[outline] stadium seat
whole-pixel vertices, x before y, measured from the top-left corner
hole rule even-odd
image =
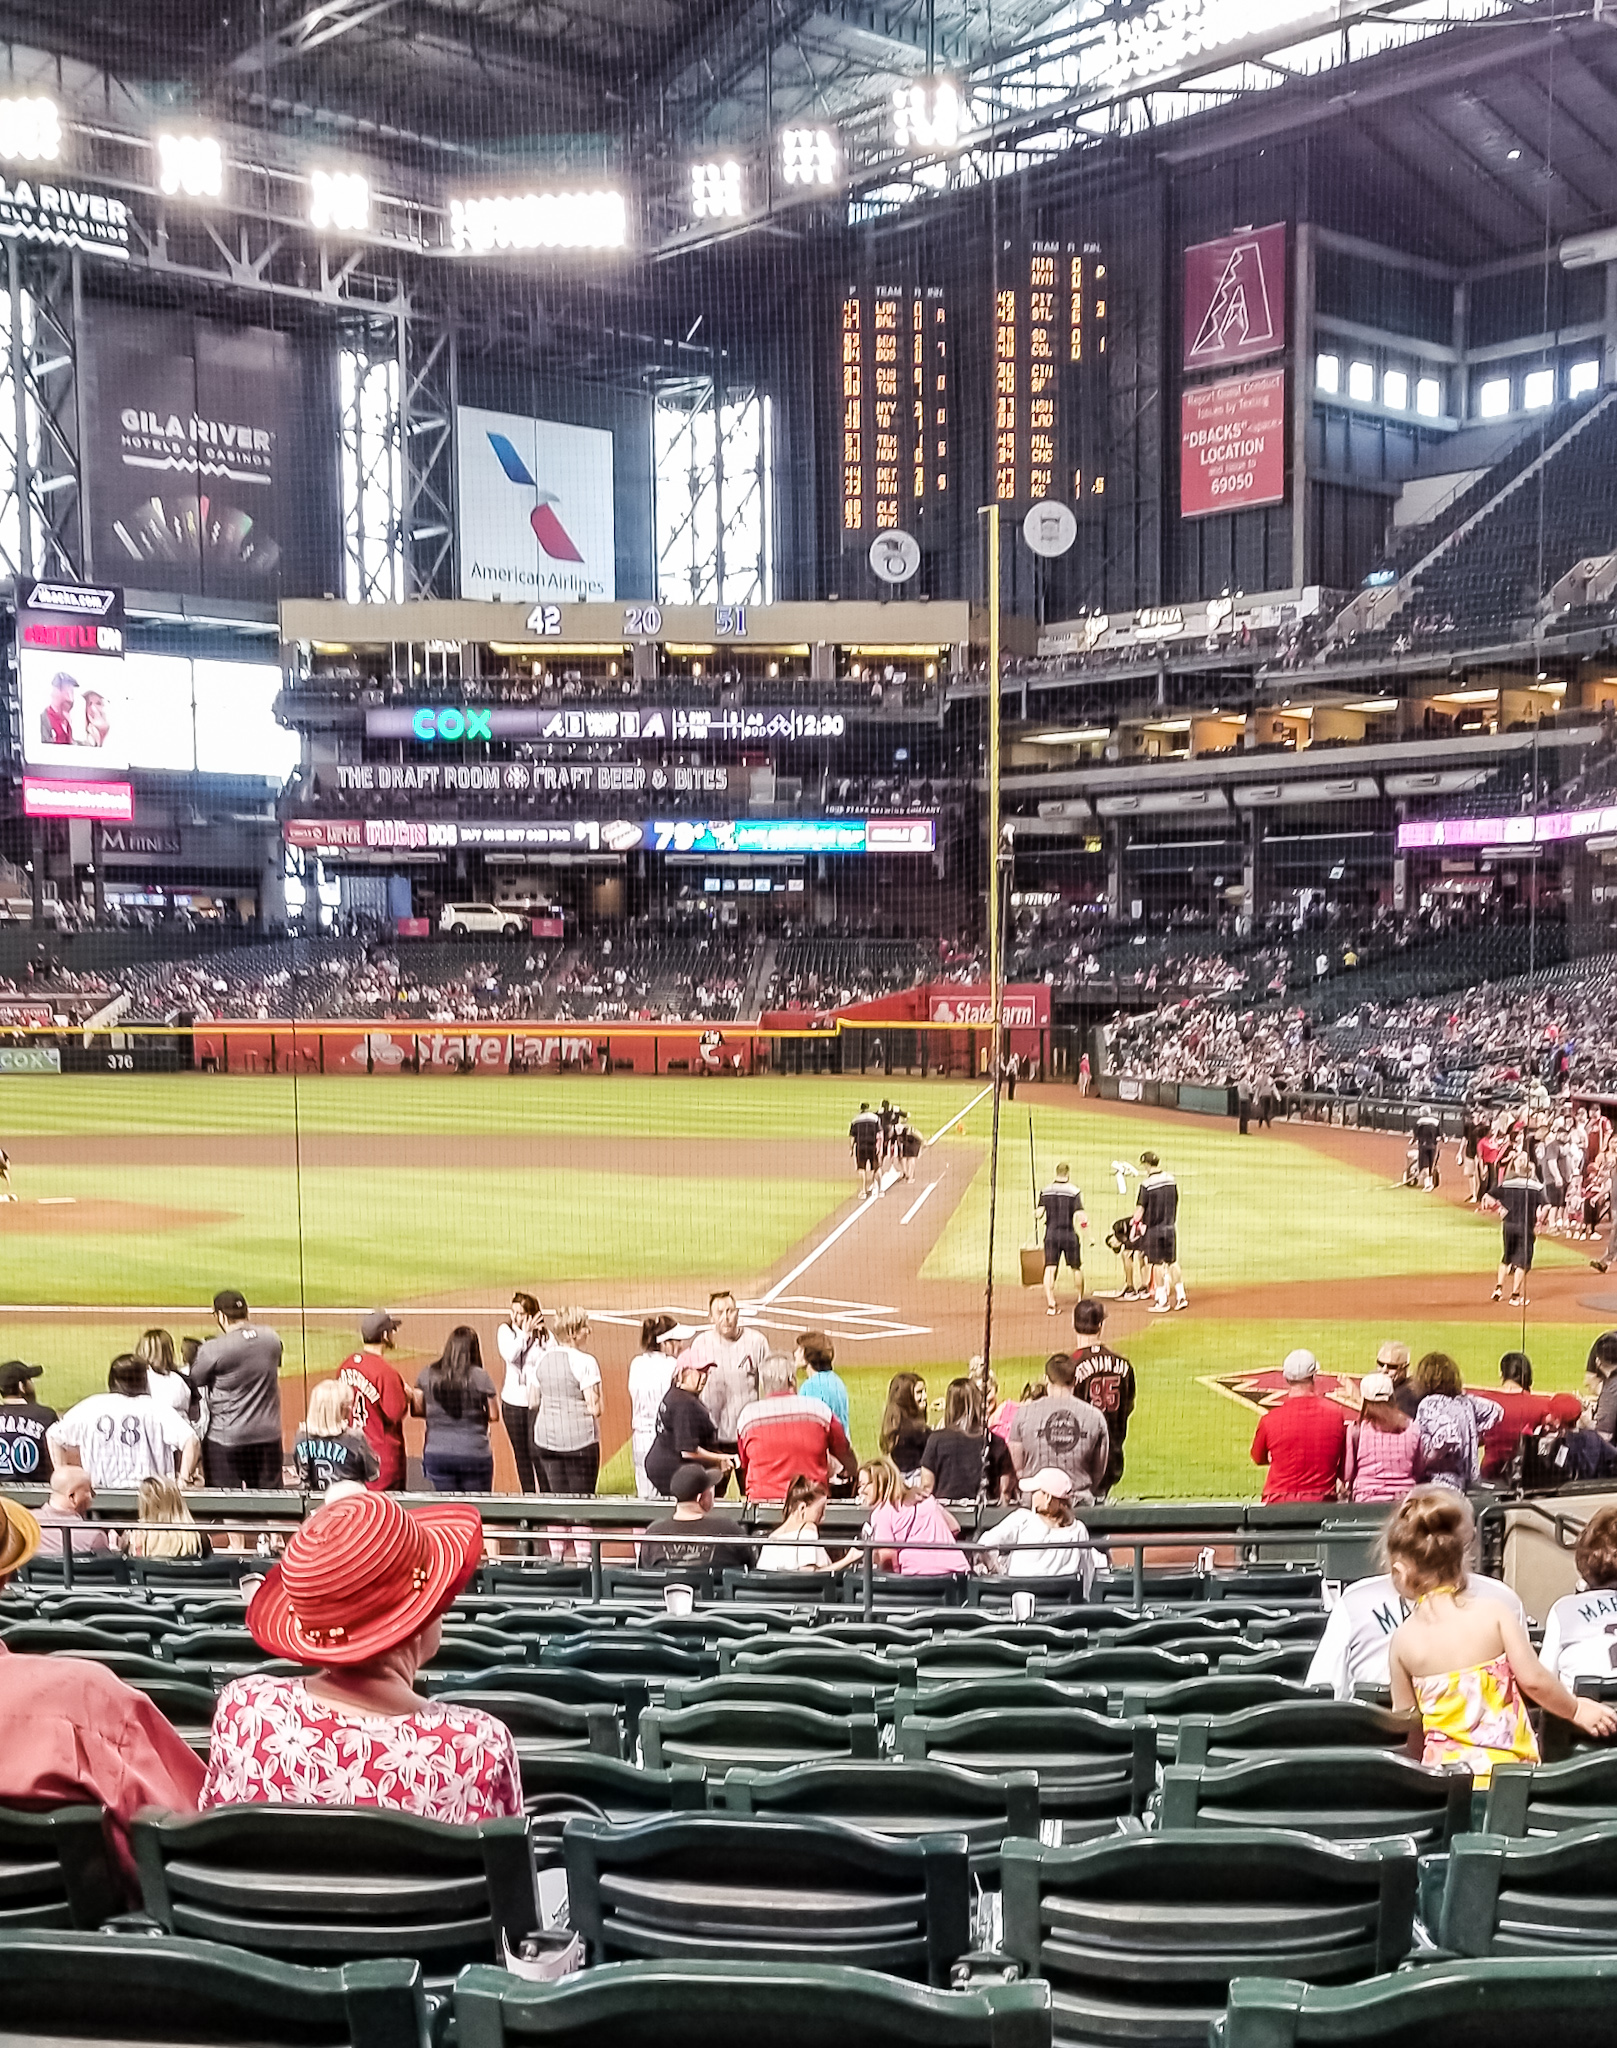
[[[1463,1956],[1575,1954],[1617,1951],[1617,1829],[1603,1823],[1573,1829],[1548,1839],[1514,1840],[1488,1834],[1457,1834],[1441,1872],[1442,1888],[1435,1935],[1440,1947]]]
[[[617,1825],[682,1811],[701,1812],[708,1803],[708,1782],[702,1767],[682,1763],[662,1772],[623,1761],[575,1752],[551,1752],[519,1758],[525,1806],[536,1867],[547,1867],[561,1862],[561,1838],[566,1821],[573,1818],[598,1819]]]
[[[894,1754],[907,1761],[947,1763],[990,1776],[1033,1770],[1039,1778],[1042,1813],[1060,1820],[1064,1840],[1112,1831],[1119,1819],[1141,1815],[1154,1785],[1156,1729],[1148,1722],[1121,1720],[1075,1709],[983,1710],[944,1718],[913,1716],[899,1720],[895,1728]]]
[[[815,1618],[810,1629],[793,1637],[791,1642],[874,1651],[884,1653],[896,1650],[902,1654],[930,1640],[927,1627],[895,1622],[849,1622],[836,1618],[834,1609],[830,1620]],[[791,1646],[773,1639],[755,1647],[782,1648]]]
[[[753,1569],[724,1568],[719,1576],[719,1596],[727,1602],[743,1607],[752,1602],[798,1601],[836,1611],[844,1609],[847,1601],[847,1574],[773,1572],[765,1574]]]
[[[401,2048],[424,2048],[429,2022],[419,1966],[405,1958],[326,1968],[297,1967],[212,1942],[90,1932],[37,1936],[6,1930],[0,1933],[0,1970],[5,2035],[9,2041],[83,2048],[86,2042],[164,2044],[164,2048]]]
[[[1130,1686],[1164,1685],[1209,1675],[1210,1661],[1205,1655],[1180,1656],[1155,1646],[1085,1649],[1029,1663],[1029,1675],[1066,1683],[1098,1683],[1114,1689]]]
[[[0,1808],[0,1930],[55,1928],[95,1928],[123,1906],[123,1888],[114,1869],[100,1805],[74,1805],[39,1813]],[[4,1998],[0,1993],[0,2026],[4,2026]]]
[[[537,1920],[527,1821],[497,1820],[461,1828],[373,1808],[329,1809],[263,1805],[221,1807],[197,1816],[142,1815],[130,1830],[146,1911],[166,1932],[226,1943],[291,1961],[354,1962],[377,1957],[413,1957],[430,1977],[444,1976],[469,1961],[501,1959],[502,1936],[514,1949]]]
[[[143,1645],[148,1638],[120,1633],[81,1622],[35,1619],[6,1629],[0,1637],[9,1652],[21,1654],[76,1656],[101,1662],[109,1656],[144,1654]]]
[[[640,1740],[645,1763],[655,1770],[677,1763],[699,1763],[713,1776],[733,1768],[778,1769],[818,1759],[876,1757],[880,1732],[875,1716],[832,1715],[773,1702],[723,1703],[691,1707],[678,1712],[652,1707],[640,1721]]]
[[[958,1834],[925,1835],[902,1843],[823,1820],[778,1821],[710,1815],[654,1820],[623,1828],[586,1820],[569,1821],[563,1835],[571,1923],[583,1934],[591,1964],[656,1956],[776,1962],[839,1962],[941,1986],[968,1942],[970,1883],[966,1840]]]
[[[1268,1674],[1238,1674],[1221,1671],[1211,1675],[1164,1686],[1113,1688],[1125,1715],[1148,1715],[1169,1727],[1184,1713],[1231,1713],[1267,1704],[1302,1703],[1331,1697],[1325,1688],[1312,1689],[1295,1681]]]
[[[1335,1750],[1325,1753],[1297,1751],[1216,1768],[1169,1767],[1162,1774],[1159,1821],[1164,1828],[1297,1828],[1334,1843],[1361,1843],[1394,1837],[1407,1838],[1423,1848],[1440,1848],[1469,1825],[1473,1782],[1469,1772],[1432,1770],[1404,1756],[1367,1751],[1354,1755]]]
[[[1051,1984],[1055,2041],[1091,2048],[1201,2048],[1233,1977],[1255,1971],[1312,1982],[1353,1981],[1393,1969],[1412,1942],[1417,1863],[1409,1844],[1377,1844],[1348,1849],[1273,1829],[1242,1836],[1173,1832],[1127,1836],[1075,1849],[1053,1849],[1022,1841],[1007,1842],[1001,1858],[1004,1948],[1028,1973]]]
[[[812,1679],[827,1683],[870,1687],[879,1692],[917,1684],[917,1667],[913,1657],[887,1657],[870,1650],[853,1650],[805,1642],[803,1647],[735,1648],[727,1644],[720,1647],[720,1671]]]
[[[530,1599],[538,1597],[588,1597],[592,1584],[589,1564],[570,1565],[551,1562],[516,1563],[507,1561],[482,1565],[477,1575],[476,1583],[479,1593],[503,1595],[515,1599]]]
[[[718,1650],[684,1646],[641,1630],[626,1629],[542,1644],[538,1661],[540,1668],[582,1669],[649,1680],[683,1677],[693,1679],[714,1675],[720,1667]]]
[[[1438,1963],[1355,1986],[1321,1988],[1257,1977],[1233,1981],[1225,2014],[1213,2023],[1212,2048],[1380,2048],[1399,2048],[1429,2041],[1457,2044],[1457,2048],[1514,2048],[1527,2039],[1553,2040],[1557,2048],[1609,2048],[1612,2004],[1617,1997],[1617,1955],[1570,1959],[1493,1959]]]
[[[1617,1824],[1617,1749],[1588,1749],[1560,1763],[1496,1765],[1486,1797],[1483,1831],[1513,1838],[1553,1835],[1594,1823]]]
[[[650,1700],[650,1686],[644,1679],[603,1674],[575,1666],[511,1664],[466,1674],[424,1675],[421,1688],[432,1698],[451,1693],[466,1704],[478,1704],[484,1693],[522,1694],[579,1707],[606,1706],[622,1713],[627,1745],[632,1747],[636,1739],[639,1719]]]
[[[535,1693],[481,1689],[474,1691],[443,1690],[434,1694],[434,1698],[479,1708],[506,1724],[516,1739],[519,1757],[550,1751],[584,1751],[611,1759],[623,1756],[623,1728],[616,1708],[602,1704],[567,1704]]]
[[[799,1707],[834,1716],[877,1716],[879,1704],[890,1719],[894,1694],[884,1692],[880,1697],[873,1688],[836,1686],[817,1680],[775,1677],[735,1671],[708,1680],[693,1682],[670,1680],[664,1689],[663,1706],[674,1711],[710,1704],[774,1704]]]
[[[940,1684],[927,1684],[924,1675],[917,1690],[902,1690],[894,1696],[894,1711],[906,1717],[920,1716],[934,1718],[992,1709],[1085,1709],[1104,1714],[1109,1698],[1104,1686],[1067,1686],[1036,1678],[1014,1676],[962,1679]]]
[[[1418,1713],[1403,1714],[1353,1701],[1317,1699],[1266,1704],[1220,1715],[1183,1714],[1178,1718],[1173,1762],[1181,1766],[1220,1766],[1250,1758],[1302,1749],[1312,1752],[1338,1748],[1351,1750],[1378,1749],[1419,1757],[1423,1729]]]
[[[981,1875],[997,1871],[1000,1848],[1007,1836],[1039,1838],[1039,1776],[1033,1771],[1004,1773],[993,1778],[945,1764],[859,1761],[806,1764],[771,1773],[740,1769],[728,1772],[717,1791],[726,1812],[833,1819],[899,1840],[948,1831],[966,1836],[974,1871]]]
[[[711,2048],[716,2036],[741,2042],[762,2040],[793,2048],[834,2041],[842,2048],[1051,2048],[1049,1988],[1032,1982],[991,1985],[968,1992],[941,1992],[860,1969],[810,1963],[786,1965],[676,1960],[609,1964],[548,1985],[525,1984],[507,1973],[476,1965],[462,1974],[455,1987],[454,2016],[458,2048],[601,2048]]]
[[[914,1653],[920,1683],[929,1685],[958,1680],[1026,1675],[1031,1660],[1049,1657],[1048,1640],[1042,1635],[1030,1643],[1013,1640],[996,1632],[975,1631],[922,1644]],[[1062,1661],[1070,1661],[1070,1654],[1062,1651]]]

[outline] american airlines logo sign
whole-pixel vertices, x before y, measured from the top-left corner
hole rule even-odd
[[[1259,228],[1249,228],[1184,250],[1184,368],[1196,370],[1255,360],[1283,349],[1286,331],[1286,225],[1279,223]]]

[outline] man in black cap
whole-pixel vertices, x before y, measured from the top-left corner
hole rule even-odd
[[[53,1462],[45,1432],[59,1419],[56,1410],[34,1400],[33,1383],[44,1369],[13,1359],[0,1366],[0,1481],[17,1484],[49,1483]]]
[[[643,1542],[639,1556],[646,1568],[702,1571],[750,1565],[754,1551],[742,1542],[716,1540],[740,1535],[738,1519],[715,1511],[714,1468],[690,1462],[675,1470],[668,1487],[675,1503],[673,1514],[647,1525],[644,1536],[661,1540]]]
[[[221,1334],[201,1345],[190,1373],[192,1387],[210,1393],[210,1414],[203,1450],[207,1486],[276,1489],[282,1484],[282,1428],[279,1382],[283,1345],[277,1333],[251,1323],[247,1302],[238,1290],[222,1290],[213,1297],[214,1314]]]

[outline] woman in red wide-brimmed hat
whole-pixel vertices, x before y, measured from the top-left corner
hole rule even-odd
[[[482,1529],[477,1509],[459,1503],[404,1509],[388,1494],[364,1491],[324,1507],[299,1529],[252,1599],[246,1621],[256,1641],[271,1654],[311,1667],[301,1676],[259,1674],[234,1681],[223,1690],[215,1714],[201,1807],[245,1803],[387,1807],[460,1824],[522,1813],[521,1783],[515,1744],[507,1727],[483,1711],[424,1699],[413,1689],[417,1673],[438,1648],[441,1616],[469,1581],[483,1553]]]

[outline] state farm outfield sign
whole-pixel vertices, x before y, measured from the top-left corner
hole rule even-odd
[[[988,986],[980,985],[951,989],[933,989],[929,1012],[931,1023],[969,1027],[990,1025],[992,1017],[992,996]],[[1051,997],[1048,985],[1039,983],[1024,985],[1007,985],[1001,992],[1001,1020],[1005,1029],[1043,1029],[1051,1024]]]

